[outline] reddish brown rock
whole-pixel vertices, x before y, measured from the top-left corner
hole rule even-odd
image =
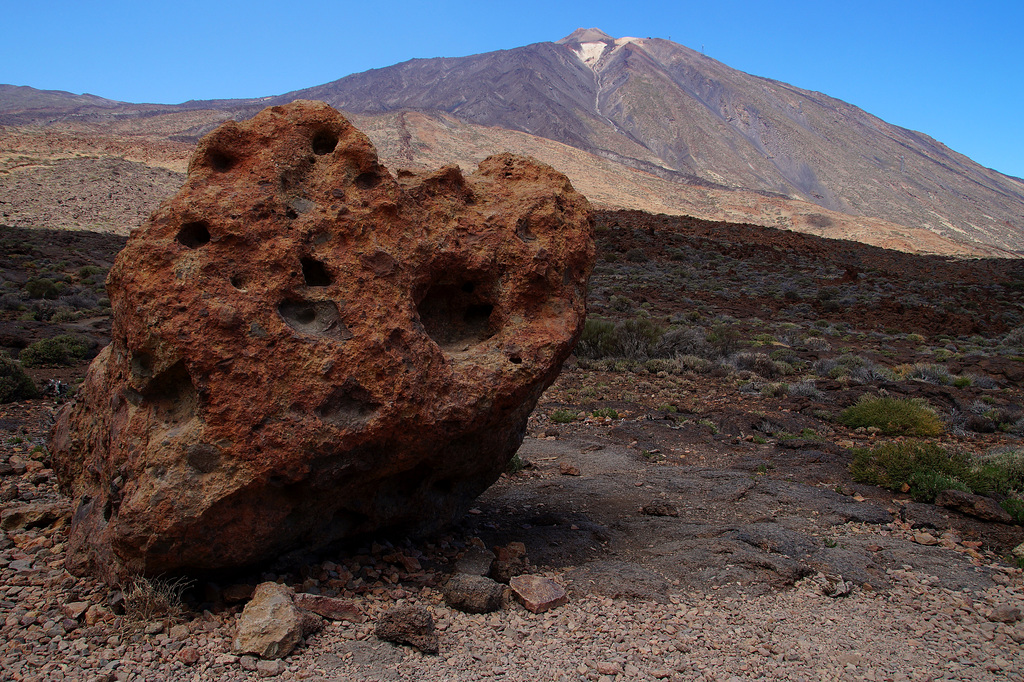
[[[111,270],[107,285],[113,311],[112,343],[95,359],[74,404],[61,413],[50,440],[60,484],[76,505],[69,541],[69,569],[98,572],[107,578],[234,567],[266,560],[296,547],[311,548],[386,526],[417,532],[459,516],[500,474],[522,440],[528,415],[582,331],[586,283],[594,256],[588,204],[563,175],[531,159],[504,154],[488,158],[469,176],[450,166],[425,176],[404,174],[397,180],[381,166],[369,140],[328,105],[307,101],[265,110],[246,123],[227,122],[201,141],[182,189],[133,234]]]
[[[534,613],[541,613],[565,604],[568,600],[567,594],[564,588],[552,580],[534,575],[519,575],[511,578],[509,584],[513,594],[526,609]]]

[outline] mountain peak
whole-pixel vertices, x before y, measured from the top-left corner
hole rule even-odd
[[[580,27],[567,36],[557,41],[558,44],[566,44],[592,42],[611,40],[615,39],[598,28],[584,28]]]

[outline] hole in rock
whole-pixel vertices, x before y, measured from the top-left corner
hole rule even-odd
[[[351,339],[353,335],[341,319],[340,313],[336,304],[331,301],[302,301],[286,300],[278,306],[279,315],[288,326],[303,334],[320,337],[341,340]]]
[[[316,410],[317,416],[323,421],[345,428],[353,428],[361,425],[370,419],[380,406],[368,391],[357,383],[352,381],[346,381],[342,386],[335,388],[325,401]]]
[[[521,364],[522,360],[521,356],[517,355],[513,355],[509,357],[509,361],[514,364]]]
[[[225,172],[231,169],[235,163],[235,159],[230,155],[221,150],[212,149],[208,152],[207,157],[210,166],[215,170],[219,172]]]
[[[229,280],[231,285],[237,290],[243,292],[247,291],[247,285],[245,280],[242,276],[234,275]]]
[[[313,151],[317,155],[324,155],[333,151],[336,147],[339,141],[337,135],[328,130],[321,130],[314,134],[311,142]]]
[[[359,175],[355,178],[354,183],[359,189],[371,189],[380,184],[381,180],[379,173],[375,172],[366,172]]]
[[[148,353],[144,351],[132,353],[131,358],[131,370],[133,374],[140,378],[148,378],[152,376],[153,372],[153,357]]]
[[[153,405],[155,418],[169,426],[185,422],[196,415],[198,408],[198,393],[184,362],[179,361],[160,374],[150,382],[143,393],[145,400]]]
[[[184,246],[191,249],[199,248],[210,242],[211,238],[208,226],[204,221],[197,221],[184,224],[180,229],[176,237],[177,241]]]
[[[286,217],[290,219],[295,219],[298,217],[298,213],[292,208],[288,208],[285,212]]]
[[[462,351],[493,336],[497,330],[492,328],[491,321],[494,306],[488,298],[484,287],[471,280],[452,282],[438,282],[429,288],[417,307],[420,319],[426,332],[442,350],[453,352]]]
[[[301,261],[303,277],[307,286],[314,286],[318,287],[331,285],[333,281],[324,264],[317,260],[307,257],[302,257]]]
[[[210,473],[218,468],[220,464],[221,455],[220,448],[212,444],[198,443],[190,446],[186,454],[186,461],[192,468],[201,473]]]

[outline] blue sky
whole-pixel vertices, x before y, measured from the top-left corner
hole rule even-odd
[[[816,1],[676,0],[669,2],[567,2],[524,0],[501,1],[370,2],[191,0],[168,2],[2,0],[3,39],[0,43],[0,83],[89,93],[123,101],[176,103],[184,100],[272,95],[337,79],[348,74],[419,57],[461,56],[561,38],[579,26],[600,28],[614,36],[667,37],[741,70],[841,98],[891,123],[924,132],[983,165],[1024,178],[1024,1],[1009,0],[965,2],[904,0],[843,2]]]

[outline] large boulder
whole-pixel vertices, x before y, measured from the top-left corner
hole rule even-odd
[[[266,109],[245,123],[227,122],[200,141],[183,188],[132,235],[110,271],[107,285],[113,311],[112,342],[93,362],[75,403],[61,411],[50,440],[61,488],[76,504],[69,541],[69,570],[96,572],[113,582],[127,575],[196,572],[258,563],[295,548],[312,548],[383,527],[425,531],[457,516],[498,477],[522,441],[528,415],[571,351],[584,323],[586,286],[594,255],[589,205],[562,174],[532,159],[506,154],[489,157],[468,177],[453,165],[425,175],[400,173],[397,179],[381,166],[369,139],[323,102],[302,101]]]

